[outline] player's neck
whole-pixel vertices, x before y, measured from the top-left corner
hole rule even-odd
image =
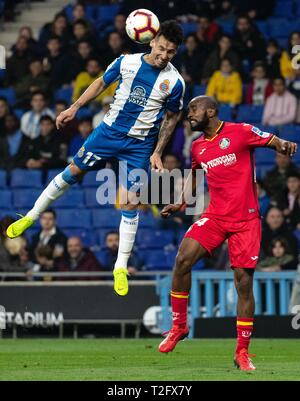
[[[220,131],[221,128],[223,124],[223,121],[222,121],[217,118],[216,119],[212,119],[209,124],[208,127],[203,130],[205,138],[208,139],[210,139],[217,135]]]

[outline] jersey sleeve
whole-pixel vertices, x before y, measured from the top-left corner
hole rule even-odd
[[[179,79],[178,79],[171,93],[170,97],[169,97],[166,105],[166,109],[176,113],[183,109],[183,100],[185,92],[185,84],[183,80]]]
[[[195,156],[196,152],[195,154],[195,148],[193,143],[192,142],[191,153],[192,166],[192,170],[202,169],[200,168],[202,168],[197,161]]]
[[[106,85],[109,85],[118,80],[121,76],[121,63],[124,57],[125,56],[120,56],[120,57],[114,60],[107,68],[103,76],[103,79]]]
[[[274,134],[262,131],[259,128],[249,124],[243,124],[243,130],[246,138],[247,144],[251,147],[264,147],[271,143],[275,137]]]

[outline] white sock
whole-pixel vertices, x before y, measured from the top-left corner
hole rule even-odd
[[[39,219],[41,213],[48,209],[49,205],[54,201],[62,196],[70,186],[62,177],[63,173],[58,174],[49,184],[36,201],[34,207],[27,214],[27,216],[32,218],[35,221]]]
[[[127,268],[128,260],[132,251],[138,226],[139,218],[139,214],[133,218],[129,218],[122,215],[119,231],[119,244],[118,255],[117,260],[115,264],[115,269],[122,268]]]

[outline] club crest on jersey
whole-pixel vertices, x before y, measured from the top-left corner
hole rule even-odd
[[[220,140],[219,143],[219,147],[222,149],[227,149],[230,145],[230,140],[228,138],[224,138]]]
[[[170,82],[168,79],[165,79],[164,81],[160,83],[159,89],[163,92],[167,92],[169,90]]]
[[[85,147],[81,147],[79,151],[78,150],[78,154],[77,154],[79,158],[82,158],[84,155],[85,151]]]
[[[130,95],[128,99],[130,103],[131,102],[140,106],[141,106],[145,107],[147,103],[146,92],[146,90],[141,86],[135,86]]]

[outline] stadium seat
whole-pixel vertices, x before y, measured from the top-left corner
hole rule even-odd
[[[89,108],[85,107],[81,108],[77,111],[76,116],[77,120],[80,120],[84,118],[92,118],[93,114],[91,110]]]
[[[42,172],[37,170],[30,170],[16,169],[12,171],[11,178],[11,187],[14,188],[41,188],[42,184]]]
[[[79,210],[74,209],[70,210],[61,209],[57,209],[56,211],[57,213],[57,217],[58,227],[63,228],[71,228],[90,229],[91,227],[91,212],[88,210],[83,210],[79,209]]]
[[[289,18],[293,18],[294,12],[293,1],[290,1],[286,0],[284,1],[277,1],[274,9],[273,14],[276,17],[278,17],[283,18],[281,17]]]
[[[174,232],[170,230],[139,230],[137,234],[137,244],[140,250],[141,249],[161,249],[166,246],[174,243]]]
[[[41,228],[36,226],[37,222],[34,227],[32,227],[26,230],[26,237],[29,241],[30,242],[32,241],[32,237],[38,233],[40,229]]]
[[[255,159],[257,164],[265,165],[269,164],[273,165],[275,162],[275,158],[276,154],[273,150],[264,148],[256,148],[255,153]]]
[[[27,208],[32,208],[34,204],[36,199],[37,199],[41,192],[41,190],[27,189],[21,189],[19,190],[13,190],[13,203],[14,207],[18,210],[22,208],[29,209]]]
[[[205,85],[199,85],[195,84],[193,88],[192,97],[196,97],[198,96],[205,95],[207,86]]]
[[[110,5],[104,5],[98,6],[98,12],[96,18],[98,19],[96,20],[102,23],[100,24],[106,24],[106,25],[114,22],[114,19],[118,12],[119,12],[120,6],[117,4],[112,4]]]
[[[99,187],[101,181],[97,181],[97,175],[98,171],[89,171],[85,176],[82,182],[82,186],[85,187]]]
[[[120,211],[113,209],[96,209],[92,210],[92,223],[94,228],[107,228],[115,230],[119,228],[119,225],[121,217]]]
[[[221,105],[219,109],[219,116],[221,120],[228,121],[232,121],[232,108],[228,105]]]
[[[54,208],[80,208],[84,207],[84,199],[83,192],[81,189],[77,189],[71,188],[61,197],[54,202],[53,205]]]
[[[5,209],[1,209],[0,207],[0,219],[5,218],[3,217],[9,216],[13,218],[18,218],[13,210],[9,208]]]
[[[283,19],[272,19],[268,20],[268,26],[269,32],[271,37],[275,39],[282,38],[287,38],[292,31],[294,26],[294,25],[290,23],[290,21]]]
[[[171,270],[174,264],[176,256],[177,250],[169,251],[160,251],[156,250],[156,251],[152,250],[151,252],[146,252],[144,258],[145,256],[145,266],[147,270]]]
[[[86,188],[88,189],[84,189],[84,202],[86,206],[86,207],[90,208],[94,208],[94,209],[98,207],[103,208],[114,208],[114,204],[108,204],[100,205],[98,201],[97,200],[97,189],[95,188]]]
[[[71,229],[70,229],[64,229],[63,231],[65,235],[69,238],[74,236],[76,237],[80,237],[85,247],[92,247],[96,245],[98,245],[98,241],[97,236],[94,230]]]
[[[72,99],[73,92],[73,88],[71,87],[67,88],[63,88],[59,89],[55,92],[54,98],[55,96],[55,101],[59,100],[63,100],[67,102],[69,104],[71,103]]]
[[[256,167],[256,177],[259,179],[264,179],[268,171],[270,171],[273,167],[272,165],[268,164],[258,164]]]
[[[195,33],[197,31],[198,27],[198,26],[196,22],[185,22],[187,23],[182,23],[181,26],[183,30],[184,34],[185,37],[191,33]]]
[[[266,21],[256,21],[256,23],[255,23],[258,29],[265,37],[265,38],[269,38],[269,29],[268,25]]]
[[[0,97],[4,97],[6,99],[10,106],[13,106],[15,104],[16,100],[15,90],[12,88],[0,88]]]
[[[6,209],[12,205],[12,195],[10,190],[0,190],[0,209]]]
[[[240,105],[238,109],[237,117],[236,121],[240,123],[245,122],[253,124],[261,122],[262,118],[263,110],[263,106],[245,105]]]
[[[59,174],[62,172],[62,169],[50,169],[52,170],[48,170],[47,175],[47,184],[51,181]]]
[[[232,35],[234,31],[234,24],[235,23],[222,21],[218,22],[217,20],[219,26],[221,27],[223,33],[225,34]]]
[[[140,212],[139,221],[139,227],[142,228],[152,228],[155,226],[156,222],[156,221],[152,213],[150,212]]]
[[[300,126],[298,125],[297,125],[290,124],[283,127],[280,137],[286,140],[293,141],[299,143],[300,143]]]
[[[25,112],[25,110],[21,109],[14,109],[14,113],[19,120],[21,119]]]
[[[298,244],[298,249],[300,252],[300,230],[294,230],[293,233],[296,238],[297,238]]]
[[[6,171],[2,170],[0,170],[0,188],[6,188]]]

